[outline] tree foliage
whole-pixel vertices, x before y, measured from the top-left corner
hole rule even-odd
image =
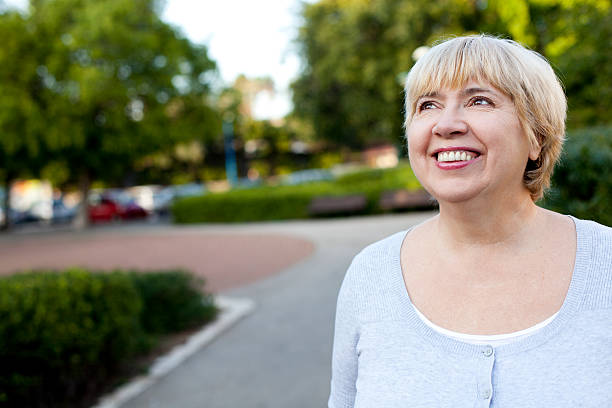
[[[203,140],[216,136],[220,129],[220,121],[207,100],[216,64],[208,57],[206,47],[193,45],[175,29],[160,20],[158,0],[32,0],[28,12],[23,16],[12,13],[0,14],[0,28],[11,46],[0,53],[0,82],[4,95],[9,95],[2,103],[8,106],[0,118],[0,151],[14,159],[20,158],[14,153],[20,151],[48,166],[66,169],[55,173],[67,175],[70,182],[80,180],[84,193],[92,179],[120,183],[142,157],[189,140]]]
[[[196,124],[207,124],[201,119],[212,116],[201,97],[207,92],[206,72],[214,68],[214,64],[207,56],[205,48],[193,45],[160,20],[155,11],[155,2],[148,0],[126,2],[118,0],[89,1],[77,0],[36,0],[32,7],[32,17],[41,34],[54,40],[45,42],[51,48],[41,69],[43,78],[52,84],[47,95],[60,103],[49,104],[49,118],[61,126],[51,126],[46,137],[75,170],[81,168],[96,178],[117,178],[135,158],[189,138],[202,137],[208,132],[214,131],[214,127],[194,129]]]
[[[0,15],[0,36],[5,40],[0,50],[0,92],[3,96],[0,100],[0,185],[8,186],[18,176],[31,175],[41,169],[45,148],[41,143],[41,136],[44,132],[43,107],[41,103],[40,92],[42,85],[35,77],[38,62],[31,50],[37,47],[36,38],[28,28],[26,19],[18,13],[13,12]],[[2,230],[9,227],[8,204],[10,200],[10,189],[6,188],[2,205],[4,216]]]
[[[302,12],[303,22],[297,38],[305,68],[293,85],[295,111],[297,115],[312,122],[318,137],[354,147],[360,147],[378,141],[398,141],[402,134],[402,87],[405,74],[414,63],[413,52],[419,47],[451,35],[486,32],[517,40],[544,54],[552,61],[566,85],[571,109],[570,126],[610,122],[607,110],[611,103],[610,64],[611,13],[610,0],[445,0],[433,2],[421,0],[322,0],[313,4],[305,4]]]

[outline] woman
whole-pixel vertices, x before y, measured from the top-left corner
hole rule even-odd
[[[612,228],[548,211],[534,204],[546,188],[562,147],[566,107],[564,92],[546,59],[514,42],[482,35],[455,38],[435,46],[411,69],[406,82],[406,131],[411,167],[425,189],[439,202],[440,214],[415,227],[371,245],[355,257],[342,284],[337,306],[330,407],[612,407]]]

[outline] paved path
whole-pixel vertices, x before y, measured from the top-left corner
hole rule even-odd
[[[353,256],[367,244],[422,221],[433,213],[355,218],[336,220],[255,224],[224,227],[220,226],[198,227],[210,233],[238,234],[267,233],[288,235],[310,240],[316,247],[311,256],[275,275],[253,284],[225,292],[229,296],[249,297],[257,303],[255,312],[196,354],[151,388],[124,406],[126,408],[243,408],[309,408],[326,406],[329,389],[331,353],[336,296],[344,274]]]

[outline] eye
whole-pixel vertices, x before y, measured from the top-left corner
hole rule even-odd
[[[477,106],[494,106],[494,103],[488,98],[481,96],[476,96],[472,98],[471,98],[468,104],[470,105]]]
[[[420,112],[424,110],[434,109],[435,107],[435,106],[434,102],[430,101],[423,101],[418,107],[418,111]]]

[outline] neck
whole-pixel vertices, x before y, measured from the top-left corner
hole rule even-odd
[[[440,202],[440,214],[437,224],[437,229],[440,236],[447,244],[456,247],[477,246],[481,247],[516,242],[524,242],[521,238],[525,237],[538,215],[538,208],[532,200],[529,194],[526,190],[524,194],[510,196],[493,201],[485,199],[459,203]]]

